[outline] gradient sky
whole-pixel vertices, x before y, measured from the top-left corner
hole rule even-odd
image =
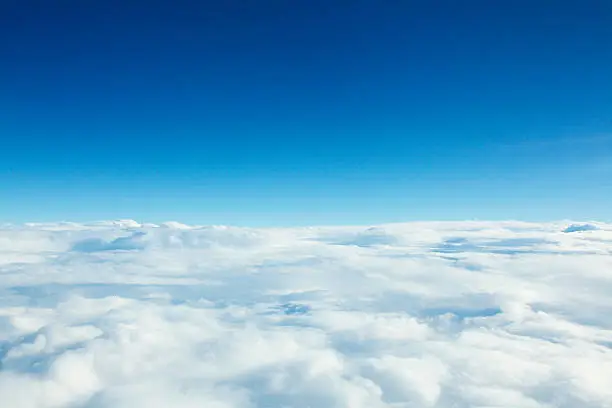
[[[260,225],[372,223],[432,219],[611,219],[612,185],[612,1],[552,1],[439,1],[247,0],[225,1],[5,0],[0,5],[0,222],[13,222],[131,218],[151,222],[174,220],[188,223]]]

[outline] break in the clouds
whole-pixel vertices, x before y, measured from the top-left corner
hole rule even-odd
[[[612,225],[601,224],[574,234],[563,233],[568,224],[488,223],[420,223],[367,227],[279,229],[252,229],[221,227],[192,227],[174,223],[156,226],[123,221],[91,224],[34,224],[0,229],[0,402],[4,408],[96,408],[205,407],[209,408],[334,407],[416,407],[599,408],[612,406]]]
[[[564,229],[564,232],[569,233],[575,232],[594,231],[599,229],[596,225],[590,224],[586,223],[588,224],[572,224],[568,226],[568,227]]]

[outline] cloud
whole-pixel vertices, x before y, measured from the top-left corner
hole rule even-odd
[[[0,402],[10,408],[205,407],[364,407],[597,407],[612,406],[612,303],[609,294],[612,290],[612,225],[602,224],[591,234],[565,234],[560,223],[534,224],[506,222],[418,223],[367,227],[268,229],[187,226],[169,222],[161,226],[123,221],[88,224],[42,224],[6,227],[0,235],[0,343]]]

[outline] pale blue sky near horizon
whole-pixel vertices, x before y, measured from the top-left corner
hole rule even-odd
[[[514,219],[531,221],[567,219],[611,221],[612,163],[612,3],[605,1],[400,1],[244,0],[239,2],[99,0],[23,1],[2,2],[0,15],[0,222],[82,221],[129,218],[144,222],[178,221],[187,223],[249,225],[366,224],[417,220]]]

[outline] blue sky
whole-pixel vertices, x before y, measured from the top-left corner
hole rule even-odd
[[[231,2],[185,1],[3,1],[0,12],[0,222],[133,218],[142,221],[176,220],[188,223],[262,225],[370,223],[433,219],[611,219],[612,173],[612,3],[605,1],[390,1],[248,0]]]

